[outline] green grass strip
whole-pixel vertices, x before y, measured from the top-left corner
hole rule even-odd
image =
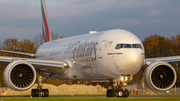
[[[146,98],[148,99],[144,98],[138,98],[134,99],[133,97],[133,99],[125,98],[3,98],[4,101],[153,101],[151,100],[156,101],[180,101],[180,99],[172,98],[173,99],[158,98]]]
[[[77,94],[73,95],[67,94],[69,95],[50,95],[50,97],[84,97],[88,96],[86,97],[93,96],[91,97],[95,96],[93,97],[102,96],[107,96],[104,94]],[[180,95],[129,95],[134,97],[135,96],[140,96],[149,97],[147,96],[152,97],[150,96],[155,97],[161,97],[165,96],[168,97],[166,96],[171,97],[180,97]],[[30,95],[8,95],[6,96],[5,94],[4,96],[0,96],[0,97],[4,98],[2,97],[30,97]]]

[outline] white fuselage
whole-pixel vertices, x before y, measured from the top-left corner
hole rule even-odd
[[[141,41],[133,34],[127,31],[118,29],[116,30],[112,30],[83,35],[68,38],[60,39],[45,43],[38,49],[36,55],[38,60],[39,59],[43,59],[60,61],[64,61],[69,63],[70,67],[63,75],[60,75],[56,74],[55,77],[59,79],[66,80],[74,80],[78,79],[85,80],[89,80],[117,78],[121,75],[133,75],[137,73],[140,69],[142,66],[144,59],[144,49]],[[124,46],[120,48],[117,48],[118,44]],[[137,48],[138,45],[142,46],[140,47],[142,48]]]

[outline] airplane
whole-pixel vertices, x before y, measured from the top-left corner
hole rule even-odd
[[[9,63],[5,69],[3,73],[3,78],[5,83],[10,89],[18,91],[23,91],[28,89],[32,87],[37,79],[39,79],[37,89],[32,89],[31,93],[32,97],[48,97],[49,93],[48,89],[42,89],[42,76],[64,80],[109,80],[110,84],[110,89],[107,90],[106,97],[129,97],[129,91],[123,86],[127,85],[127,82],[133,80],[133,75],[137,73],[141,69],[143,65],[148,65],[144,73],[144,77],[146,84],[151,90],[158,91],[166,91],[173,87],[177,79],[177,75],[175,70],[173,66],[167,62],[180,61],[180,56],[175,56],[145,59],[145,51],[143,45],[141,41],[137,36],[130,32],[125,30],[119,29],[109,30],[71,37],[63,38],[64,39],[51,40],[49,28],[47,18],[47,14],[46,9],[45,0],[41,0],[41,4],[43,23],[43,29],[44,43],[40,46],[35,54],[2,50],[0,50],[1,53],[17,54],[21,56],[27,56],[32,58],[24,58],[12,57],[0,56],[0,62],[4,62]]]

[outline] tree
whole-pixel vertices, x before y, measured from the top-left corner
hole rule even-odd
[[[144,38],[143,43],[145,48],[146,54],[145,53],[146,58],[164,57],[168,56],[172,56],[179,55],[180,53],[180,35],[176,35],[175,37],[173,36],[170,38],[166,38],[163,36],[158,35],[154,34],[155,35],[151,35],[148,37]],[[180,62],[170,62],[170,63],[175,69],[177,73],[177,82],[176,84],[180,85]]]
[[[173,55],[180,55],[180,35],[175,35],[177,36],[172,36],[170,39],[172,42],[174,46],[175,47],[171,50],[175,51],[173,53]],[[180,62],[171,62],[171,64],[174,68],[175,67],[177,75],[177,83],[176,84],[180,85]]]
[[[35,53],[36,51],[40,46],[41,45],[45,42],[43,42],[43,38],[42,34],[40,34],[36,36],[32,39],[32,41],[28,39],[24,39],[23,41],[18,41],[18,40],[14,38],[15,39],[7,39],[2,43],[0,43],[0,49],[12,51],[15,51],[29,53]],[[3,74],[4,68],[9,64],[5,63],[1,63],[0,66],[0,86],[5,86],[4,82],[3,81]],[[51,36],[52,40],[53,40],[61,38],[65,38],[62,36],[60,36],[56,33],[55,35],[54,32],[51,32]],[[53,83],[54,85],[58,85],[63,83],[63,81],[58,80],[54,80],[48,79],[50,83]],[[22,57],[18,55],[13,55],[4,53],[0,53],[1,56],[7,56],[7,55],[9,56]]]
[[[36,52],[36,48],[34,44],[34,42],[30,41],[32,40],[26,39],[22,41],[18,41],[17,39],[6,39],[3,44],[2,47],[3,45],[2,49],[4,50],[13,51],[23,52],[30,53],[35,53]],[[19,55],[14,55],[8,54],[9,57],[10,56],[15,56],[19,57]],[[6,56],[7,54],[2,54],[0,55]]]
[[[51,40],[61,39],[60,38],[60,36],[56,33],[55,35],[55,33],[51,31]]]
[[[169,39],[164,37],[165,36],[159,36],[161,35],[153,34],[155,35],[151,35],[148,37],[144,38],[143,43],[146,53],[146,55],[145,53],[146,58],[150,58],[154,57],[153,58],[157,57],[170,56],[174,55],[175,53],[174,49],[175,47],[172,41],[172,40]]]
[[[172,42],[174,46],[173,50],[177,51],[176,52],[175,56],[176,55],[179,55],[180,53],[180,35],[175,35],[177,36],[172,36],[170,39]]]
[[[34,42],[36,49],[40,47],[44,42],[43,43],[44,38],[43,40],[43,35],[41,34],[39,34],[33,38],[32,41]]]
[[[28,53],[35,53],[36,52],[36,48],[34,44],[34,42],[30,41],[32,40],[26,39],[20,42],[18,42],[18,51]]]
[[[39,34],[35,36],[32,40],[35,44],[35,47],[38,48],[44,43],[43,35],[41,34]],[[55,33],[51,31],[51,40],[60,39],[64,38],[64,36],[60,36],[56,33],[55,35]]]
[[[17,51],[18,49],[18,41],[15,37],[15,39],[6,39],[3,44],[3,49],[6,50],[13,51]]]
[[[34,47],[34,43],[28,39],[22,40],[24,41],[19,41],[16,39],[6,39],[3,44],[1,48],[2,49],[4,50],[15,51],[30,53],[34,53],[36,52],[36,48]],[[5,68],[8,64],[9,63],[1,63],[0,66],[0,87],[5,86],[4,82],[3,81],[3,72]],[[0,55],[7,56],[12,56],[21,57],[18,55],[14,55],[3,53],[0,54]]]

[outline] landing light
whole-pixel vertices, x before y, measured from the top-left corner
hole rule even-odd
[[[67,66],[66,62],[64,65],[65,66]]]
[[[121,80],[122,81],[124,81],[124,77],[122,75]]]
[[[128,79],[127,75],[126,77],[125,75],[125,81],[129,80]]]
[[[132,75],[121,75],[121,79],[120,77],[121,82],[124,82],[132,80]]]
[[[128,81],[128,76],[121,76],[121,81],[123,82]]]

